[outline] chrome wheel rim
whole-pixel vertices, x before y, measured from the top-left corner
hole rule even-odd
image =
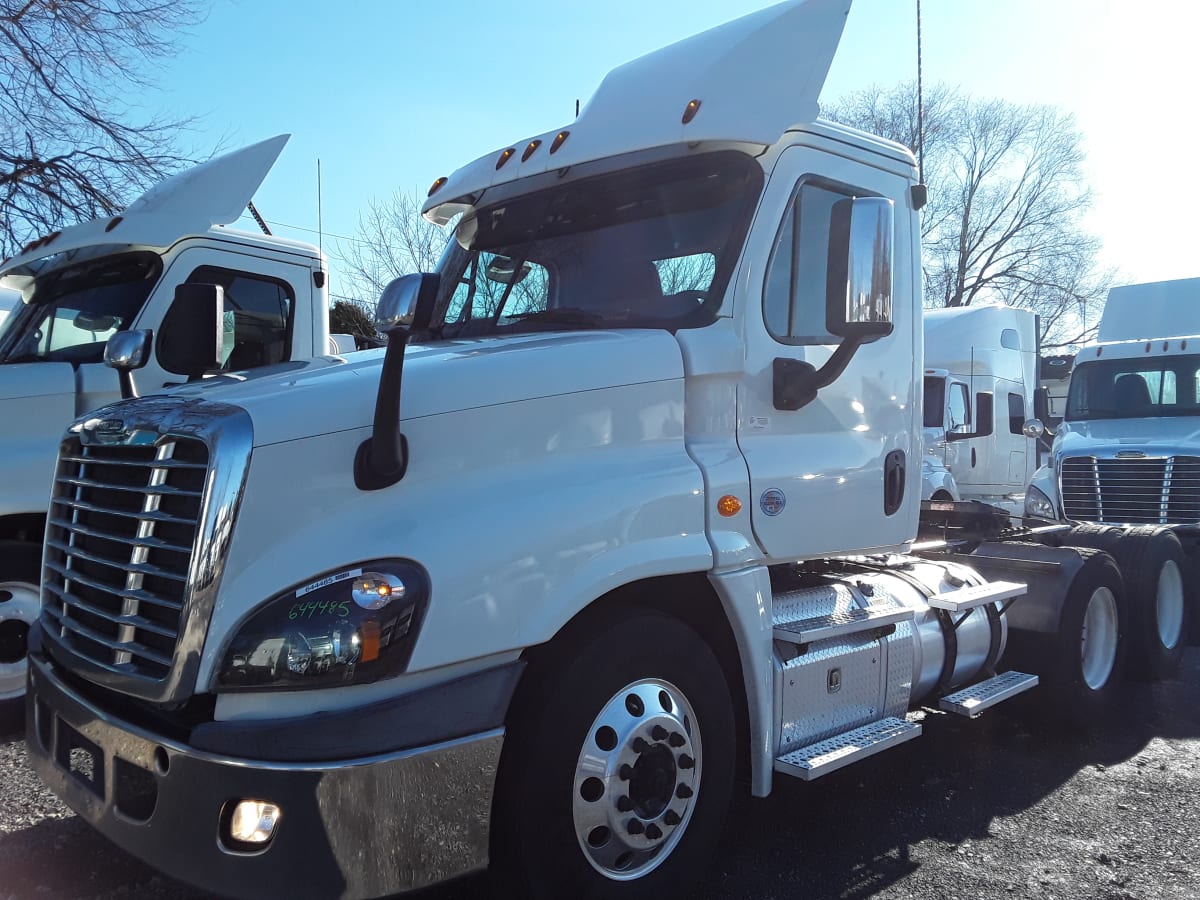
[[[1157,586],[1156,608],[1157,628],[1160,641],[1167,650],[1174,650],[1182,636],[1184,613],[1184,591],[1182,575],[1174,560],[1168,560],[1164,564],[1159,574]]]
[[[679,688],[660,679],[645,679],[628,684],[609,699],[588,730],[578,758],[573,788],[572,815],[578,842],[590,864],[603,876],[616,881],[629,881],[645,876],[667,859],[685,833],[698,800],[703,756],[699,730],[693,709]]]
[[[1100,587],[1094,591],[1088,601],[1083,620],[1080,639],[1081,668],[1084,681],[1090,690],[1099,690],[1107,684],[1115,665],[1118,639],[1118,614],[1115,596],[1109,587]]]
[[[0,701],[15,699],[24,695],[27,669],[27,636],[29,628],[36,620],[40,604],[37,586],[21,581],[0,582]]]

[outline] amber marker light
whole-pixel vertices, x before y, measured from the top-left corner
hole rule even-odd
[[[540,146],[542,142],[540,139],[535,139],[529,143],[522,154],[521,161],[524,162],[528,160]]]
[[[447,183],[448,179],[447,177],[438,177],[432,185],[428,192],[427,196],[431,196]]]
[[[549,152],[554,155],[569,136],[570,132],[565,130],[558,133],[552,142]]]
[[[701,101],[697,99],[693,99],[686,105],[682,118],[682,123],[686,125],[694,119],[701,105]]]
[[[496,169],[498,170],[504,166],[515,153],[515,148],[508,148],[501,153],[496,164]]]
[[[717,503],[717,508],[720,515],[724,517],[731,517],[736,515],[742,510],[742,503],[738,498],[732,495],[725,495],[720,497]]]

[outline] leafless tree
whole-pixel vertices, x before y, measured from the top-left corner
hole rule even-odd
[[[341,282],[335,288],[337,293],[373,312],[382,290],[391,280],[404,274],[433,271],[452,233],[451,227],[443,228],[424,219],[420,213],[421,202],[416,194],[397,190],[388,198],[371,202],[366,213],[361,215],[354,239],[338,242],[334,253],[340,264],[338,270]]]
[[[152,63],[172,54],[179,31],[202,20],[209,0],[0,0],[0,210],[0,257],[9,256],[34,237],[74,222],[119,211],[135,192],[184,162],[174,143],[182,122],[142,116],[139,101],[151,87]]]
[[[1031,309],[1041,316],[1042,337],[1048,346],[1076,342],[1088,337],[1083,321],[1099,319],[1086,311],[1098,306],[1113,275],[1096,266],[1101,242],[1081,224],[1092,198],[1082,174],[1082,139],[1072,117],[1052,107],[979,99],[939,86],[930,90],[925,107],[925,174],[930,199],[922,215],[925,304],[932,306],[963,306],[991,299]],[[887,90],[877,87],[846,96],[825,109],[825,116],[917,148],[917,107],[915,85],[903,84]]]

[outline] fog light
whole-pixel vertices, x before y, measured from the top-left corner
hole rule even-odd
[[[240,800],[234,809],[229,826],[230,837],[234,841],[247,844],[261,845],[270,841],[278,824],[281,814],[280,808],[274,804],[255,800]]]

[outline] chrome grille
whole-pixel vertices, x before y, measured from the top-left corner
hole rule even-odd
[[[206,445],[193,438],[165,436],[150,444],[122,445],[84,444],[70,437],[61,448],[47,531],[42,614],[43,627],[66,649],[105,670],[159,683],[171,673],[189,587],[189,570],[200,524],[209,456]]]
[[[1077,521],[1122,524],[1171,524],[1200,522],[1200,457],[1184,456],[1145,458],[1109,459],[1088,456],[1064,458],[1060,475],[1060,490],[1066,517]]]

